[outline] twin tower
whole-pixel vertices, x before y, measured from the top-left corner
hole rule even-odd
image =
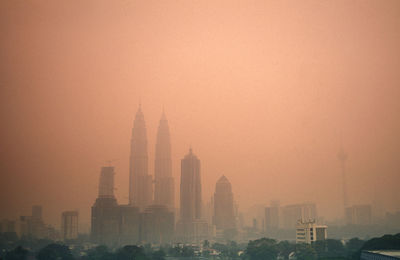
[[[134,121],[132,132],[131,143],[129,177],[129,205],[136,206],[143,210],[152,205],[162,205],[172,209],[174,208],[174,180],[172,176],[171,149],[169,126],[164,111],[162,114],[158,127],[156,144],[155,148],[154,181],[154,199],[153,196],[153,179],[148,170],[147,131],[143,113],[140,105]]]

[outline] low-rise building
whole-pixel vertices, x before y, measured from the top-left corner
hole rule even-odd
[[[327,239],[327,226],[325,225],[318,225],[313,221],[308,221],[304,222],[302,221],[298,221],[296,228],[296,243],[305,243],[310,244],[313,242]]]

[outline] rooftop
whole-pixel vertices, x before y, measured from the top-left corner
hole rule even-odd
[[[400,250],[367,250],[367,252],[377,254],[399,258],[400,260]]]

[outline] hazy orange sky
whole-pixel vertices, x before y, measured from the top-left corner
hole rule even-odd
[[[254,204],[267,203],[272,199],[280,199],[282,204],[315,201],[320,214],[331,220],[341,214],[341,180],[337,152],[342,144],[348,155],[349,203],[375,203],[390,211],[400,210],[400,196],[398,191],[400,176],[400,0],[348,1],[126,1],[59,1],[43,0],[37,1],[7,0],[0,2],[0,94],[1,98],[0,217],[10,218],[29,214],[32,204],[43,204],[45,221],[59,226],[62,210],[79,209],[82,223],[89,223],[90,208],[96,197],[100,169],[109,159],[116,168],[116,194],[119,202],[126,203],[128,199],[128,162],[131,130],[140,99],[147,124],[150,170],[153,175],[155,136],[163,105],[170,125],[176,191],[179,187],[180,161],[191,145],[202,163],[203,201],[207,202],[211,196],[217,179],[223,174],[232,182],[233,191],[242,211]]]

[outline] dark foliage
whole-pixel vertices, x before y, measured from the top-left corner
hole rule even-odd
[[[313,247],[311,245],[302,243],[303,244],[297,244],[296,247],[296,252],[297,260],[316,260],[317,258],[317,254]]]
[[[247,257],[251,260],[274,260],[277,258],[278,254],[278,248],[276,240],[272,239],[264,238],[256,240],[249,242],[245,252],[246,256]]]
[[[37,257],[38,260],[73,260],[74,258],[70,251],[69,247],[64,245],[58,244],[49,244],[38,252]]]
[[[146,255],[143,247],[133,246],[135,245],[128,245],[130,246],[125,246],[118,250],[116,254],[116,260],[147,260],[149,259]]]
[[[27,259],[28,253],[29,253],[28,250],[25,249],[20,246],[18,246],[18,247],[11,251],[7,252],[4,258],[6,260],[23,260]]]

